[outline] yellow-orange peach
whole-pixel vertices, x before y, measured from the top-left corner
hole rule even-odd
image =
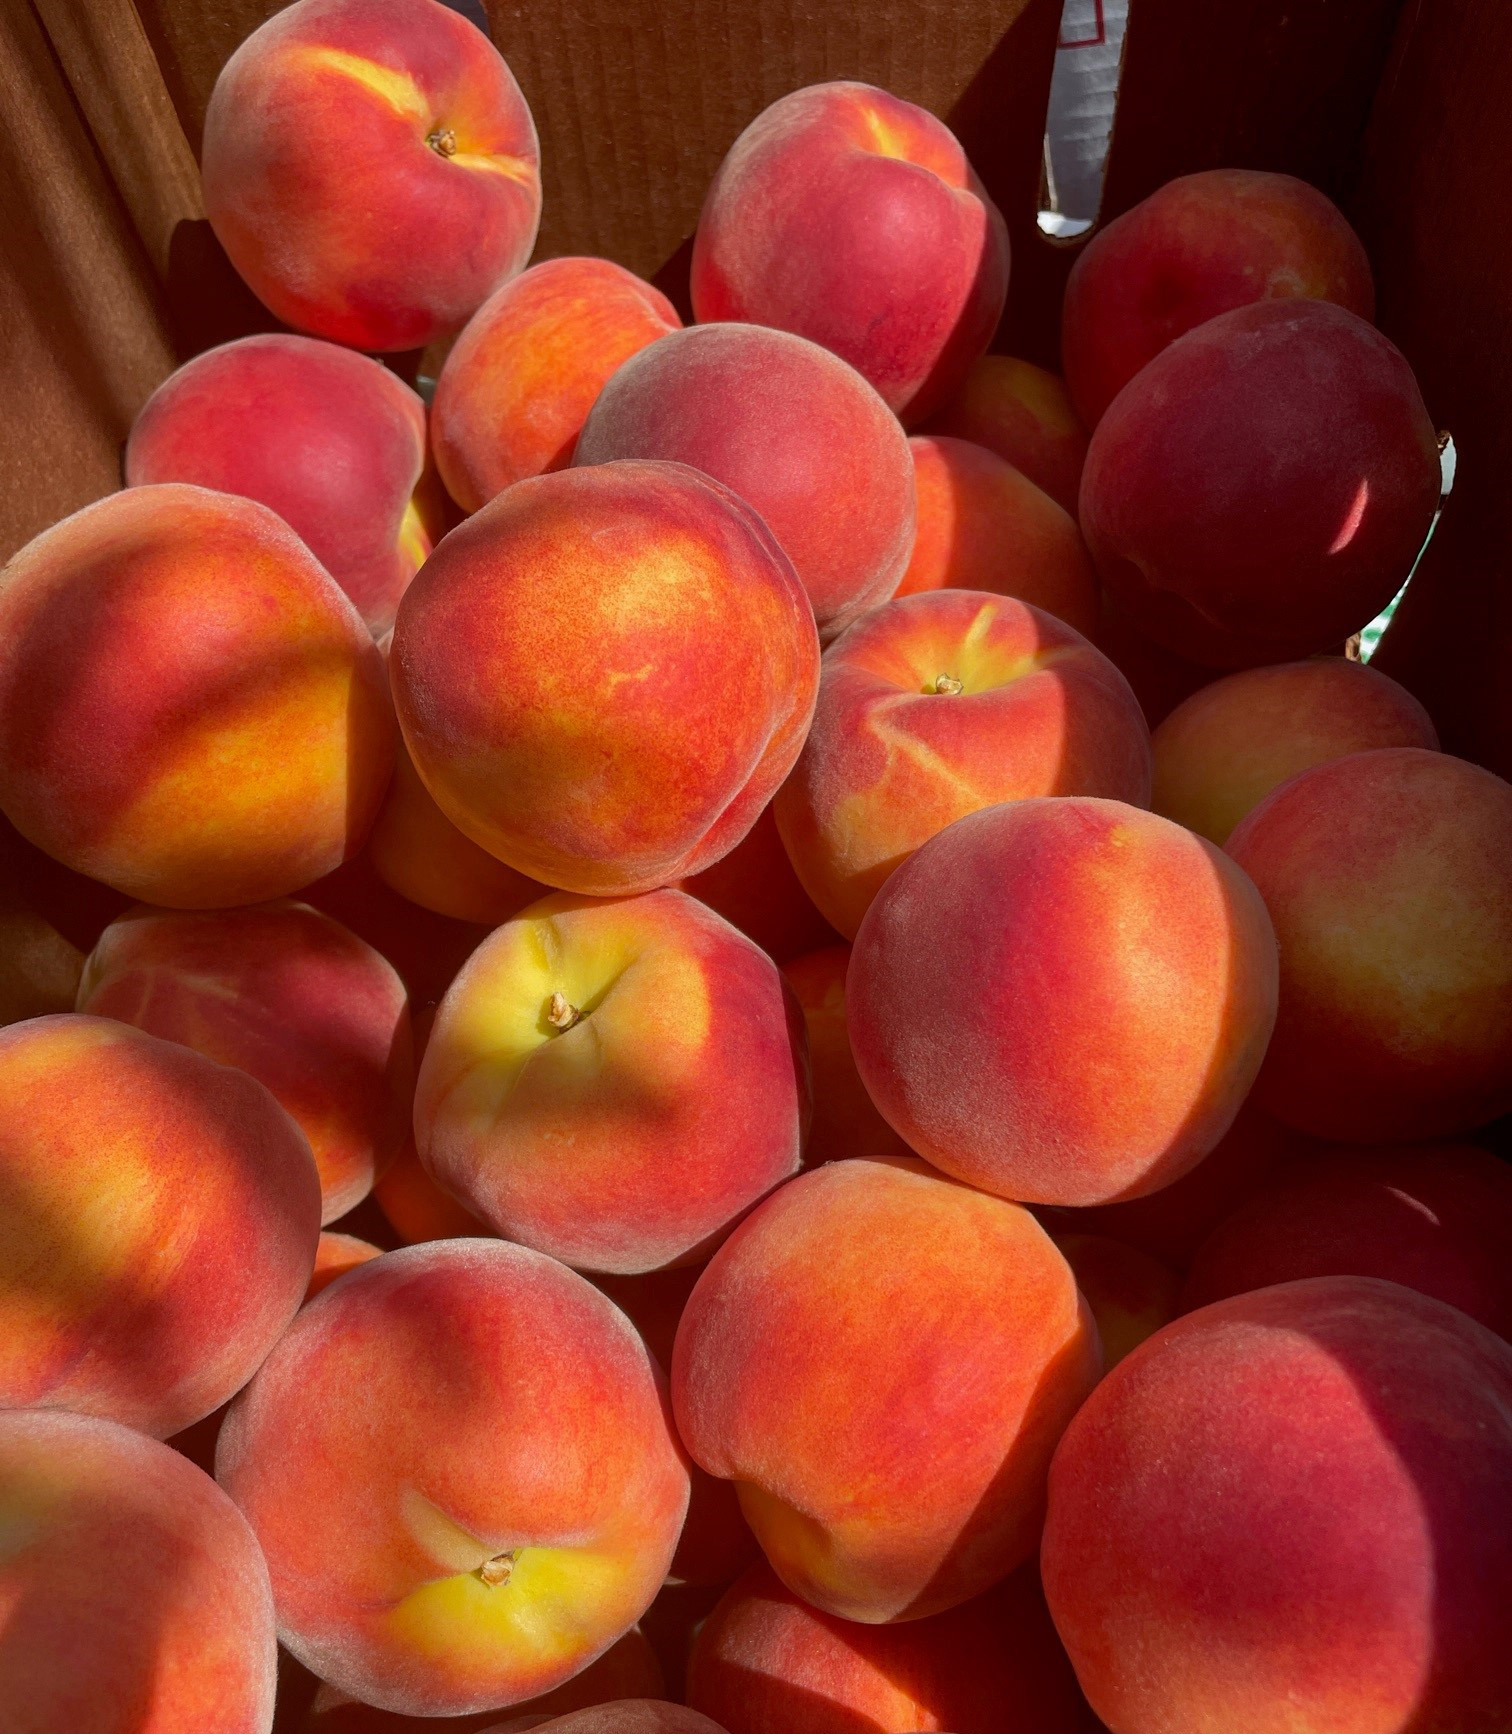
[[[1181,1284],[1176,1273],[1145,1252],[1099,1234],[1073,1233],[1055,1235],[1055,1244],[1067,1260],[1096,1323],[1102,1345],[1105,1369],[1110,1370],[1137,1346],[1177,1315]]]
[[[1131,688],[1105,656],[1063,622],[1011,597],[950,590],[899,598],[860,621],[825,654],[813,724],[797,765],[774,803],[778,827],[802,884],[833,926],[852,939],[879,890],[913,852],[953,822],[982,808],[1032,797],[1090,795],[1145,805],[1149,795],[1149,733]]]
[[[432,0],[298,0],[252,32],[222,69],[206,112],[202,157],[205,207],[216,234],[241,276],[278,317],[294,327],[361,349],[395,351],[416,348],[460,328],[493,290],[520,270],[532,250],[540,215],[539,154],[533,119],[510,70],[484,34],[457,12]]]
[[[306,1301],[314,1298],[339,1277],[382,1254],[382,1249],[356,1236],[335,1232],[322,1232],[319,1239],[313,1271],[305,1296]]]
[[[925,432],[967,440],[988,448],[1024,474],[1069,513],[1075,515],[1088,437],[1061,378],[1023,359],[989,353],[973,364],[958,392],[927,422]]]
[[[0,583],[0,807],[23,835],[69,866],[142,900],[175,907],[212,908],[284,895],[335,867],[362,844],[393,766],[393,724],[378,651],[354,607],[290,528],[265,505],[185,485],[163,484],[128,489],[99,501],[44,532],[13,558]]]
[[[717,1252],[694,1289],[676,1336],[672,1380],[678,1429],[695,1462],[736,1483],[743,1509],[771,1565],[789,1588],[823,1612],[868,1623],[923,1617],[968,1600],[1025,1561],[1038,1541],[1046,1470],[1055,1441],[1100,1372],[1096,1333],[1066,1262],[1027,1210],[950,1181],[910,1158],[834,1162],[800,1176],[763,1203]]]
[[[498,1232],[585,1269],[624,1273],[650,1270],[706,1252],[765,1192],[798,1169],[809,1104],[803,1026],[776,967],[755,945],[694,899],[671,889],[602,902],[559,893],[539,901],[490,936],[464,967],[439,1007],[416,1087],[414,1124],[420,1160],[442,1187]]]
[[[311,1271],[319,1232],[319,1184],[306,1139],[261,1084],[188,1049],[101,1018],[64,1014],[11,1025],[0,1037],[0,1406],[48,1406],[109,1417],[163,1438],[211,1412],[249,1379],[302,1301]]]
[[[608,378],[637,351],[682,325],[672,304],[657,289],[606,258],[573,257],[544,260],[494,292],[474,315],[449,351],[436,385],[431,426],[437,466],[451,496],[469,513],[515,482],[570,463],[583,423]]]
[[[276,1668],[273,1611],[266,1567],[244,1518],[208,1477],[174,1450],[110,1421],[41,1410],[0,1412],[0,1606],[5,1610],[0,1683],[0,1722],[9,1734],[50,1734],[85,1729],[97,1734],[267,1734],[272,1727]]]
[[[217,1450],[217,1478],[245,1512],[269,1563],[281,1641],[322,1679],[376,1707],[416,1715],[464,1714],[517,1703],[556,1688],[590,1663],[635,1624],[665,1575],[687,1505],[688,1481],[654,1364],[630,1322],[593,1286],[543,1255],[499,1241],[459,1240],[402,1249],[361,1266],[303,1308],[226,1418]]]
[[[801,886],[776,827],[772,807],[768,803],[742,841],[708,869],[681,882],[681,888],[703,902],[753,940],[779,964],[829,942],[837,937]]]
[[[612,896],[662,886],[711,865],[743,838],[796,758],[811,715],[818,674],[818,645],[811,610],[785,555],[755,513],[721,485],[683,465],[627,461],[559,472],[516,483],[448,536],[404,595],[389,660],[396,705],[415,768],[444,813],[472,839],[522,874],[569,891]]]

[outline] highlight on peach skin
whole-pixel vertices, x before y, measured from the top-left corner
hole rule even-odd
[[[1074,517],[1089,434],[1074,409],[1062,379],[1024,359],[988,353],[974,363],[957,393],[923,425],[923,433],[960,439],[989,449],[1024,475]]]

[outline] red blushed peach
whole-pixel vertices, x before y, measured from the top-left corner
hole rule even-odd
[[[677,1333],[672,1378],[678,1429],[695,1462],[737,1484],[741,1505],[771,1565],[789,1588],[825,1613],[872,1624],[940,1612],[978,1594],[1024,1561],[1038,1540],[1046,1469],[1055,1441],[1100,1372],[1096,1334],[1068,1266],[1027,1210],[948,1181],[914,1160],[895,1158],[832,1163],[795,1179],[763,1203],[716,1254],[693,1291]]]
[[[1301,773],[1273,793],[1232,833],[1228,852],[1259,887],[1281,943],[1280,1015],[1257,1089],[1258,1102],[1283,1122],[1320,1137],[1366,1142],[1450,1137],[1480,1126],[1512,1106],[1512,786],[1480,767],[1444,754],[1402,747],[1349,756]]]
[[[728,487],[754,508],[791,559],[823,636],[833,636],[869,608],[893,595],[910,557],[915,527],[913,474],[905,435],[889,408],[856,370],[820,346],[784,331],[727,322],[679,331],[640,351],[609,379],[584,423],[573,462],[585,466],[623,458],[686,462]]]
[[[1334,303],[1369,321],[1374,315],[1374,287],[1365,248],[1341,213],[1322,193],[1292,176],[1241,169],[1219,169],[1176,178],[1092,235],[1070,271],[1063,310],[1062,353],[1067,382],[1082,417],[1093,427],[1122,388],[1175,339],[1218,315],[1260,301],[1308,297]]]
[[[811,610],[788,560],[757,515],[726,488],[683,465],[628,461],[560,472],[517,483],[448,535],[406,593],[395,628],[389,667],[406,743],[422,780],[447,817],[478,844],[528,877],[584,894],[617,895],[662,886],[710,866],[743,838],[795,760],[810,720],[818,675],[818,646]]]
[[[380,657],[357,611],[285,523],[264,505],[188,485],[134,487],[95,503],[47,530],[13,558],[0,585],[0,807],[23,835],[66,865],[145,901],[177,907],[215,907],[281,896],[332,869],[358,848],[376,812],[392,768],[394,731]]]
[[[440,534],[417,493],[426,464],[426,417],[421,399],[391,371],[352,350],[297,335],[256,335],[232,342],[195,357],[170,376],[150,397],[132,426],[124,460],[128,485],[181,482],[254,499],[271,508],[293,528],[355,604],[375,635],[388,630],[400,595]]]
[[[217,1477],[246,1514],[269,1562],[281,1639],[299,1660],[337,1688],[384,1709],[431,1717],[509,1705],[557,1688],[633,1626],[665,1575],[685,1513],[689,1486],[654,1364],[630,1322],[587,1282],[542,1255],[497,1241],[459,1240],[392,1252],[350,1273],[302,1310],[226,1418],[217,1453]]]
[[[1025,360],[989,353],[974,363],[960,389],[928,422],[926,432],[969,441],[989,449],[1025,475],[1069,513],[1075,515],[1088,437],[1061,378]]]
[[[358,1237],[342,1233],[322,1232],[319,1239],[313,1272],[305,1296],[307,1303],[339,1277],[382,1254],[382,1249]]]
[[[534,243],[540,212],[539,150],[531,114],[508,67],[481,30],[436,0],[298,0],[252,33],[224,65],[206,112],[202,157],[205,206],[215,232],[242,278],[276,315],[290,325],[359,349],[394,351],[416,348],[460,328],[493,290],[522,269]]]
[[[305,1137],[259,1082],[185,1048],[104,1019],[66,1014],[9,1026],[0,1038],[0,1407],[46,1406],[102,1415],[163,1438],[206,1415],[245,1384],[300,1305],[311,1273],[319,1231],[319,1184]]]
[[[879,1108],[915,1151],[949,1174],[1006,1197],[1040,1204],[1087,1205],[1152,1193],[1197,1165],[1228,1129],[1258,1072],[1276,1014],[1277,944],[1255,885],[1213,846],[1168,821],[1111,800],[1027,800],[986,810],[951,825],[900,868],[867,913],[846,976],[850,1034],[861,1079]]]
[[[721,919],[681,892],[666,889],[629,900],[596,901],[560,894],[541,900],[489,937],[463,969],[438,1010],[416,1088],[414,1123],[420,1160],[439,1185],[500,1233],[585,1269],[624,1273],[650,1270],[705,1253],[751,1205],[798,1168],[808,1111],[807,1063],[801,1020],[771,959]]]
[[[921,846],[961,817],[993,805],[1042,796],[1094,795],[1144,806],[1150,793],[1149,733],[1128,683],[1099,651],[1060,620],[1013,598],[952,589],[896,599],[854,627],[825,654],[813,724],[798,763],[774,803],[778,827],[803,886],[833,926],[850,939],[888,878]]]
[[[1176,1273],[1143,1251],[1100,1235],[1076,1233],[1055,1236],[1055,1243],[1070,1266],[1097,1325],[1106,1368],[1110,1370],[1141,1343],[1177,1315],[1181,1282]]]
[[[1095,631],[1098,615],[1097,583],[1091,561],[1074,519],[1027,477],[982,446],[943,436],[916,436],[909,441],[915,472],[918,523],[913,553],[898,589],[899,596],[946,588],[983,591],[1012,596],[1054,615],[1085,635]]]
[[[862,1626],[818,1612],[784,1587],[767,1566],[760,1566],[736,1583],[703,1625],[693,1646],[687,1700],[735,1734],[991,1734],[1014,1728],[1041,1734],[1077,1734],[1082,1699],[1053,1628],[1032,1566],[1023,1568],[996,1588],[956,1609],[924,1619],[886,1626]]]
[[[608,378],[636,352],[682,325],[673,305],[655,288],[606,258],[572,257],[545,260],[497,290],[478,310],[450,350],[436,384],[431,430],[438,468],[452,498],[471,513],[512,483],[570,463],[583,423]]]
[[[1441,489],[1436,434],[1408,363],[1398,350],[1362,318],[1327,302],[1295,300],[1261,302],[1212,319],[1169,346],[1121,392],[1092,435],[1080,498],[1080,523],[1104,583],[1139,630],[1185,658],[1219,667],[1246,667],[1336,648],[1382,610],[1405,581],[1427,533]]]
[[[1355,752],[1392,747],[1438,748],[1438,735],[1426,710],[1403,686],[1363,664],[1335,656],[1239,672],[1207,686],[1177,707],[1156,730],[1152,741],[1154,761],[1153,809],[1222,846],[1239,821],[1284,781],[1299,772]]]
[[[1008,231],[951,132],[928,112],[872,86],[835,81],[791,92],[761,112],[732,145],[707,194],[695,238],[691,271],[692,304],[699,322],[742,321],[797,333],[835,352],[866,377],[892,409],[911,422],[927,416],[956,390],[993,335],[1006,299],[1009,265]]]
[[[681,888],[701,901],[749,937],[779,964],[832,941],[837,937],[802,888],[783,845],[769,803],[740,843],[711,867],[681,882]]]
[[[1093,1710],[1120,1733],[1289,1734],[1302,1728],[1362,1734],[1499,1727],[1512,1694],[1504,1589],[1512,1555],[1512,1347],[1444,1303],[1371,1278],[1326,1278],[1262,1290],[1205,1308],[1161,1330],[1101,1383],[1069,1427],[1053,1461],[1041,1566],[1050,1610]]]
[[[106,1734],[266,1734],[272,1725],[276,1669],[273,1612],[266,1567],[242,1514],[202,1471],[165,1446],[109,1421],[51,1412],[18,1410],[0,1414],[0,1606],[5,1609],[0,1721],[9,1734],[55,1734],[68,1728]]]
[[[808,1040],[814,1109],[805,1159],[811,1165],[855,1157],[909,1154],[906,1144],[880,1115],[861,1082],[851,1049],[845,1018],[845,979],[850,957],[850,947],[837,944],[785,964],[784,973],[802,1009]]]
[[[306,905],[286,902],[228,911],[175,913],[138,907],[108,926],[86,963],[78,1000],[78,1011],[119,1020],[243,1070],[265,1085],[307,1136],[320,1174],[324,1222],[331,1222],[359,1203],[404,1142],[412,1099],[414,1071],[408,1000],[402,980],[382,956],[341,925]]]

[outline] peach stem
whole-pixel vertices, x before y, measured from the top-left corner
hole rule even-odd
[[[477,1568],[477,1575],[483,1583],[491,1587],[498,1587],[508,1582],[512,1573],[515,1557],[513,1552],[505,1552],[490,1558]]]
[[[443,157],[449,158],[457,154],[458,146],[455,132],[450,127],[442,127],[431,132],[426,139],[427,145]]]
[[[934,693],[944,695],[952,695],[959,694],[963,689],[963,682],[958,678],[949,674],[943,673],[938,675],[932,689]]]
[[[549,1003],[547,1011],[547,1021],[561,1033],[573,1027],[580,1021],[583,1015],[579,1009],[570,1004],[564,995],[559,992],[554,992]]]

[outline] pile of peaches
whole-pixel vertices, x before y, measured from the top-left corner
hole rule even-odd
[[[62,1007],[14,1006],[0,1038],[0,1725],[10,1734],[269,1734],[533,1728],[599,1734],[1502,1734],[1512,1726],[1512,1178],[1486,1128],[1512,1107],[1512,786],[1450,754],[1410,693],[1345,650],[1408,578],[1441,499],[1439,436],[1406,360],[1378,330],[1362,244],[1325,196],[1288,176],[1224,170],[1178,179],[1093,234],[1069,275],[1060,377],[988,350],[1010,290],[1006,227],[946,125],[878,88],[833,82],[782,96],[733,141],[698,220],[687,326],[663,293],[605,258],[529,259],[542,199],[532,115],[490,40],[438,0],[298,0],[249,37],[220,74],[203,141],[206,209],[227,254],[280,327],[192,358],[155,391],[130,431],[123,488],[40,534],[0,576],[0,805],[40,887],[28,943],[74,964]]]

